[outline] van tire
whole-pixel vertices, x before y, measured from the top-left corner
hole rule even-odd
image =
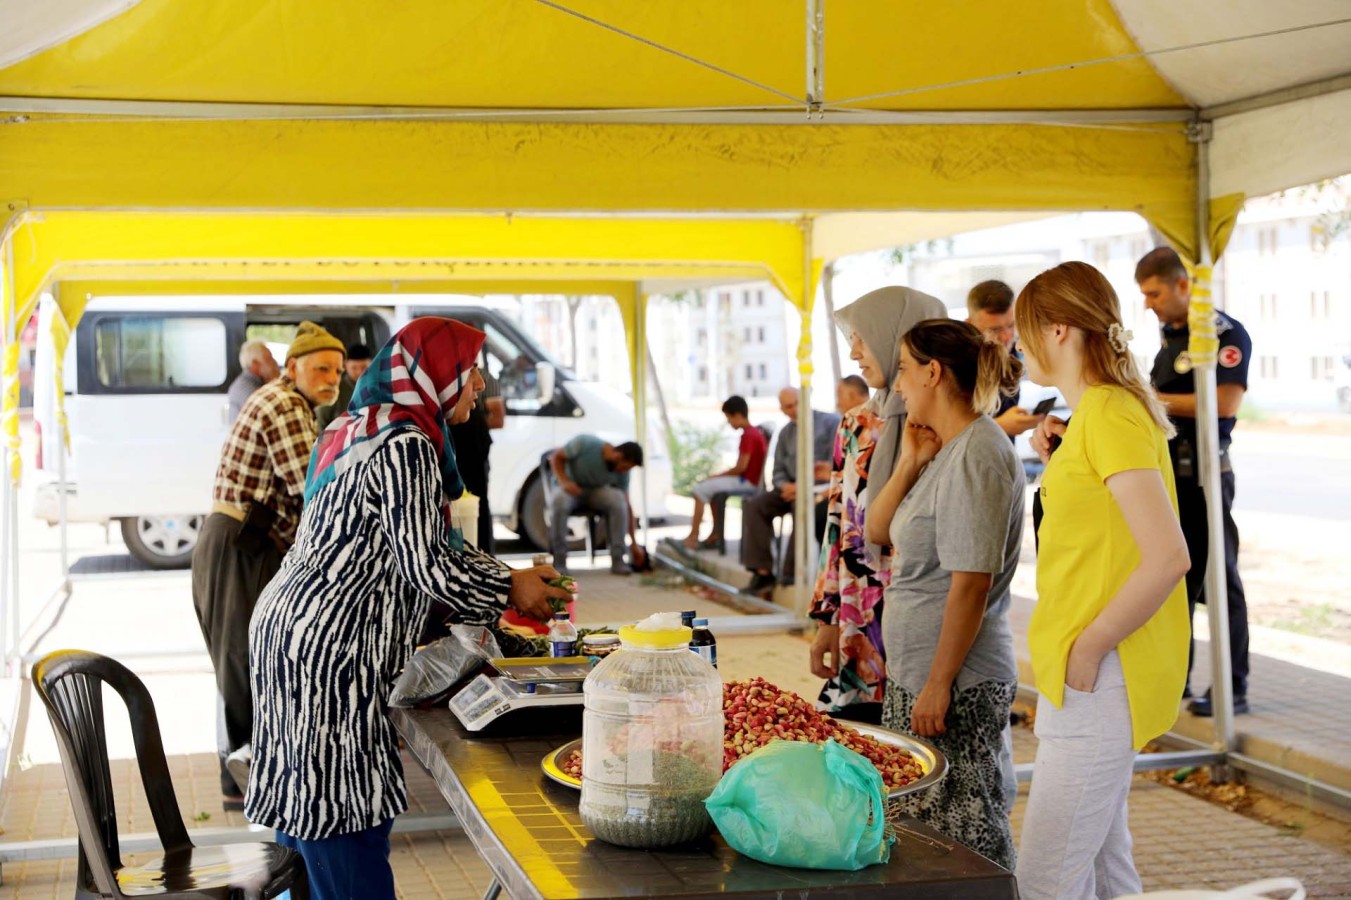
[[[128,552],[148,568],[162,570],[190,568],[193,552],[205,519],[204,515],[175,515],[129,517],[121,519],[121,533]]]
[[[521,501],[518,522],[517,534],[537,549],[543,551],[549,551],[549,530],[545,518],[545,503],[543,483],[539,477],[535,476],[528,485]],[[582,549],[585,545],[585,536],[581,534],[574,521],[571,525],[567,546],[569,550]],[[598,529],[595,548],[598,551],[604,550],[608,543],[603,521]]]
[[[548,527],[545,517],[545,505],[544,488],[541,478],[537,475],[531,479],[524,492],[520,505],[517,534],[540,551],[548,551],[549,547]]]

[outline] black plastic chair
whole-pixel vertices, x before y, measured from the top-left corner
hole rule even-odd
[[[86,651],[64,650],[50,654],[33,665],[32,681],[48,712],[56,737],[79,834],[77,898],[161,897],[206,900],[266,900],[290,889],[293,900],[306,900],[309,895],[303,859],[298,853],[271,842],[197,848],[190,840],[180,812],[168,769],[153,703],[142,681],[118,661]],[[120,856],[116,811],[105,736],[102,685],[109,685],[122,697],[130,717],[140,775],[164,854],[143,866],[124,865]]]

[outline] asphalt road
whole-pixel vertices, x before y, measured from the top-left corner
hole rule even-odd
[[[1230,449],[1236,476],[1235,508],[1240,511],[1295,515],[1342,522],[1351,521],[1351,437],[1298,434],[1287,436],[1274,432],[1244,432],[1240,428]]]

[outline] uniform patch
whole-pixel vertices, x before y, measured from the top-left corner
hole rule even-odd
[[[1191,371],[1193,367],[1190,358],[1189,353],[1184,351],[1176,357],[1172,366],[1177,374],[1186,374]]]
[[[1230,345],[1221,348],[1218,355],[1218,360],[1219,364],[1227,368],[1233,368],[1239,365],[1243,359],[1243,354],[1241,349],[1236,346]]]

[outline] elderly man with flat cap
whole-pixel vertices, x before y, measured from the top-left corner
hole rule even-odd
[[[306,472],[318,433],[315,408],[335,402],[344,364],[345,344],[318,325],[303,321],[288,349],[283,375],[255,391],[244,404],[226,440],[215,477],[212,510],[203,527],[192,560],[192,591],[194,604],[213,665],[224,706],[225,752],[233,752],[251,741],[253,713],[247,636],[254,606],[263,589],[280,568],[282,558],[294,541],[301,516]],[[242,809],[242,794],[221,758],[222,801],[226,809]]]

